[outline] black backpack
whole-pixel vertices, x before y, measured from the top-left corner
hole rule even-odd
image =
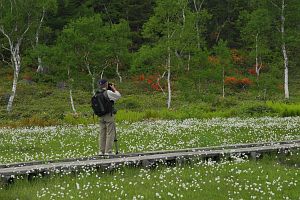
[[[111,113],[112,115],[113,111],[113,101],[110,101],[107,95],[107,91],[105,94],[105,90],[101,90],[101,91],[96,92],[96,94],[92,96],[91,101],[91,105],[95,115],[99,116],[100,117],[106,114]]]

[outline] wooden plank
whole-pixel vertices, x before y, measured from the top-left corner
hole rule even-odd
[[[176,160],[176,158],[193,158],[191,157],[205,158],[221,156],[227,155],[228,156],[238,154],[250,154],[251,152],[262,153],[273,151],[277,151],[287,149],[291,149],[300,148],[300,143],[296,143],[292,144],[278,144],[266,146],[251,147],[230,149],[219,149],[211,150],[211,149],[188,152],[175,152],[160,154],[147,155],[126,157],[90,160],[62,162],[58,163],[51,163],[17,167],[5,168],[0,168],[0,176],[5,177],[5,176],[26,175],[33,173],[48,172],[58,172],[66,170],[72,170],[79,169],[87,167],[98,167],[102,168],[109,167],[114,167],[120,165],[133,164],[137,164],[148,161],[155,162],[163,162],[169,160]]]
[[[3,168],[18,167],[36,165],[63,162],[81,161],[90,160],[106,159],[111,158],[132,157],[157,154],[162,154],[178,152],[191,152],[207,150],[227,149],[240,148],[252,147],[259,146],[267,146],[279,144],[287,144],[300,143],[300,140],[291,140],[289,141],[268,142],[252,143],[245,143],[228,145],[207,147],[193,148],[174,150],[152,151],[144,152],[130,153],[122,154],[107,156],[102,156],[100,155],[91,157],[71,158],[55,160],[45,161],[38,161],[24,162],[16,163],[0,164],[0,169]]]

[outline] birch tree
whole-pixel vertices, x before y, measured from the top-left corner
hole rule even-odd
[[[0,32],[4,37],[6,39],[4,44],[1,46],[4,50],[8,51],[11,57],[11,64],[13,68],[14,74],[11,92],[8,102],[6,111],[10,112],[12,111],[14,99],[16,95],[19,74],[22,68],[22,46],[25,38],[30,37],[29,35],[30,29],[35,26],[35,20],[38,15],[43,11],[37,6],[39,2],[38,0],[29,0],[25,1],[21,0],[8,0],[6,1],[1,1],[0,6]]]
[[[202,46],[203,47],[201,44],[203,40],[201,34],[202,33],[206,30],[205,29],[202,25],[206,23],[206,20],[210,18],[210,17],[206,11],[207,10],[202,10],[202,7],[205,0],[193,0],[193,6],[195,14],[195,19],[196,17],[195,24],[196,31],[197,37],[197,46],[199,50]],[[203,17],[204,16],[206,17]],[[203,22],[204,20],[204,23]]]
[[[65,69],[67,76],[67,80],[69,91],[69,95],[71,108],[74,114],[77,114],[76,108],[74,103],[73,92],[73,87],[74,79],[72,76],[72,72],[77,68],[78,58],[75,52],[76,45],[73,45],[79,42],[78,41],[73,39],[78,38],[78,37],[75,32],[71,29],[64,29],[61,35],[58,37],[56,46],[54,47],[57,51],[57,56],[58,54],[61,58],[59,62],[55,64],[59,65],[64,69]]]
[[[75,64],[78,68],[83,66],[84,70],[87,71],[89,76],[91,77],[92,93],[95,93],[95,80],[100,72],[102,77],[105,71],[115,66],[115,71],[121,83],[122,79],[120,69],[124,64],[124,60],[128,57],[129,33],[129,28],[127,22],[123,21],[118,24],[104,24],[99,14],[89,17],[83,17],[73,21],[66,26],[60,38],[64,38],[65,39],[60,41],[64,44],[60,47],[66,47],[76,55],[76,62]]]
[[[69,46],[69,51],[72,51],[76,57],[77,62],[73,64],[79,67],[82,66],[87,72],[91,79],[92,93],[93,95],[95,92],[95,81],[97,73],[100,71],[101,66],[105,65],[105,58],[108,54],[108,48],[105,35],[105,29],[109,26],[105,26],[101,19],[100,15],[96,15],[89,17],[83,17],[71,22],[65,29],[61,37],[65,38],[67,39],[62,41],[63,43],[67,43],[62,46]]]
[[[246,12],[242,13],[240,17],[240,22],[242,26],[241,31],[242,35],[241,33],[242,38],[248,46],[250,46],[251,50],[250,55],[254,55],[255,63],[255,70],[257,78],[258,79],[260,74],[260,70],[262,69],[263,62],[263,58],[268,54],[269,50],[268,45],[267,47],[268,39],[269,35],[271,31],[271,17],[268,10],[262,7],[259,7],[250,13]]]
[[[115,71],[120,83],[122,82],[122,76],[120,71],[121,67],[125,64],[127,59],[129,58],[129,54],[128,50],[130,43],[131,45],[131,40],[129,39],[130,35],[130,30],[128,22],[124,20],[122,20],[118,23],[114,24],[110,24],[110,28],[107,28],[108,32],[106,34],[108,50],[109,54],[106,59],[107,63],[112,66],[115,66]]]
[[[201,72],[207,60],[208,55],[206,45],[205,36],[207,29],[207,24],[211,16],[206,10],[202,8],[204,0],[193,0],[193,4],[192,8],[188,7],[183,7],[182,10],[183,19],[182,22],[182,28],[179,37],[177,41],[178,50],[176,52],[177,57],[182,63],[185,67],[178,70],[182,71],[184,69],[187,71],[189,79],[194,81],[195,85],[200,93],[200,82]]]
[[[290,64],[289,53],[291,49],[299,44],[299,30],[300,10],[300,2],[297,0],[291,0],[287,1],[283,0],[269,0],[273,6],[275,14],[274,19],[276,26],[277,24],[277,29],[280,35],[279,37],[281,52],[283,57],[284,75],[284,95],[285,99],[290,99],[289,84],[289,72]]]
[[[41,43],[41,33],[45,22],[46,16],[48,12],[55,12],[57,8],[57,1],[55,0],[40,0],[36,5],[41,12],[37,17],[35,20],[36,20],[35,25],[36,23],[34,30],[33,28],[34,33],[31,35],[34,35],[33,49],[36,49]],[[41,56],[38,50],[37,55],[37,60],[38,66],[36,70],[36,72],[40,73],[44,72],[44,68]]]
[[[171,106],[172,91],[171,88],[172,59],[174,56],[174,52],[176,52],[179,48],[176,41],[180,35],[181,27],[182,29],[182,24],[184,19],[182,11],[182,8],[187,7],[187,1],[160,0],[158,0],[157,5],[154,11],[154,14],[144,26],[144,30],[143,32],[144,36],[153,42],[152,44],[154,48],[158,48],[162,53],[161,57],[165,58],[165,62],[159,58],[165,66],[167,73],[167,81],[168,95],[167,104],[168,110]]]
[[[288,82],[289,76],[288,72],[289,68],[289,63],[286,46],[286,42],[285,23],[285,9],[286,5],[285,0],[282,0],[281,3],[281,17],[280,15],[281,23],[280,27],[281,39],[281,44],[282,52],[284,60],[284,90],[285,98],[288,99],[289,99],[289,89]]]
[[[227,46],[227,42],[222,40],[219,40],[218,45],[214,47],[214,53],[215,53],[217,57],[219,62],[217,64],[217,68],[221,69],[222,77],[222,97],[225,98],[225,70],[227,69],[231,62],[231,54],[229,49]]]

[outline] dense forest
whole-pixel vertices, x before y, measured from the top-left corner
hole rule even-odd
[[[174,94],[180,93],[188,101],[193,101],[200,96],[205,101],[212,101],[207,96],[217,96],[223,98],[230,96],[245,96],[245,98],[264,99],[299,100],[300,55],[300,0],[142,0],[0,0],[0,60],[1,81],[0,94],[1,112],[9,113],[14,110],[14,99],[18,95],[20,82],[32,83],[39,85],[56,86],[60,84],[66,86],[72,107],[72,112],[76,112],[73,100],[73,92],[77,90],[86,91],[91,95],[95,92],[98,78],[107,78],[113,80],[121,87],[131,82],[142,91],[161,93],[166,100],[166,107],[171,108]]]

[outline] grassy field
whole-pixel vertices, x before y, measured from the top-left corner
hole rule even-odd
[[[300,199],[299,183],[300,177],[300,169],[279,164],[273,159],[265,158],[259,162],[251,161],[247,161],[238,159],[230,162],[226,161],[220,163],[195,161],[190,164],[170,167],[160,166],[153,170],[128,168],[122,167],[110,174],[98,172],[95,170],[86,170],[75,175],[62,175],[58,174],[48,178],[39,179],[29,182],[24,180],[20,180],[8,187],[4,188],[0,188],[0,198],[8,200],[13,199],[43,199],[47,200],[52,199],[205,199],[209,200],[214,199]]]
[[[285,118],[269,117],[264,117],[260,118],[224,118],[202,119],[170,120],[150,120],[138,122],[123,122],[117,124],[117,133],[119,141],[120,152],[139,152],[155,150],[180,149],[187,148],[242,143],[291,140],[300,138],[300,117],[289,117]],[[98,125],[78,126],[57,126],[43,127],[21,128],[4,128],[0,129],[0,163],[5,163],[38,160],[48,160],[73,157],[92,156],[98,153],[97,141],[99,129]]]
[[[298,86],[293,84],[290,101],[283,100],[283,91],[275,91],[252,87],[245,90],[231,90],[227,87],[225,99],[221,97],[221,86],[217,83],[207,84],[199,90],[192,82],[188,83],[190,89],[173,80],[172,85],[172,102],[171,109],[166,109],[166,95],[158,91],[144,90],[144,85],[129,79],[118,85],[123,97],[116,104],[118,111],[116,118],[120,152],[138,152],[156,150],[178,149],[240,143],[278,141],[300,139],[300,114]],[[299,174],[300,158],[298,150],[293,155],[286,158],[280,158],[276,155],[272,155],[257,162],[238,159],[232,162],[224,161],[218,163],[197,161],[181,166],[159,166],[154,170],[123,167],[112,173],[104,173],[89,169],[76,174],[58,174],[29,182],[25,180],[18,180],[11,186],[0,185],[0,200],[21,199],[119,199],[300,199]],[[72,113],[68,93],[68,86],[60,89],[53,80],[47,80],[45,76],[38,80],[33,77],[33,83],[21,78],[18,85],[13,111],[6,113],[7,98],[11,87],[11,79],[4,70],[0,72],[0,112],[0,163],[8,163],[39,160],[52,160],[96,155],[98,151],[97,143],[99,130],[97,119],[93,118],[90,105],[91,91],[85,87],[87,82],[79,79],[74,86],[73,95],[77,114]]]
[[[166,108],[167,95],[159,91],[155,91],[148,89],[145,92],[145,85],[129,77],[125,77],[123,84],[117,82],[117,87],[120,91],[123,97],[115,104],[118,110],[117,121],[122,122],[123,120],[134,122],[147,119],[181,119],[194,118],[235,117],[288,116],[300,116],[299,96],[296,92],[292,92],[290,101],[283,100],[283,91],[268,91],[265,95],[264,90],[255,87],[251,87],[246,90],[234,90],[226,87],[226,97],[222,98],[221,89],[220,85],[216,83],[212,83],[199,90],[195,88],[191,81],[187,84],[191,87],[187,90],[183,87],[180,82],[173,80],[172,85],[172,96],[171,109]],[[68,124],[88,124],[93,123],[92,110],[90,105],[90,101],[92,92],[86,79],[77,77],[78,79],[73,87],[73,94],[74,102],[77,114],[73,113],[70,105],[69,90],[67,83],[63,81],[59,82],[47,79],[48,75],[42,75],[32,74],[32,80],[25,80],[22,73],[17,88],[17,92],[11,113],[7,113],[6,108],[12,82],[9,70],[4,70],[0,72],[0,104],[0,127],[41,126],[46,126]],[[295,83],[291,89],[291,91],[299,91]],[[59,84],[66,84],[61,88]],[[35,76],[41,76],[38,80]]]
[[[219,163],[209,162],[203,162],[195,160],[191,163],[180,166],[159,166],[154,170],[135,168],[122,167],[111,173],[87,169],[76,174],[64,173],[28,182],[27,180],[17,180],[15,184],[8,186],[0,186],[0,199],[160,199],[293,199],[299,199],[300,161],[298,150],[285,159],[275,155],[267,156],[257,162],[236,158],[232,161],[223,161]],[[241,143],[300,139],[300,117],[288,117],[284,118],[272,117],[262,117],[260,118],[224,118],[173,120],[151,120],[136,122],[126,122],[118,123],[119,146],[121,152],[130,152],[197,147]],[[97,155],[97,145],[98,125],[93,125],[81,126],[62,126],[19,128],[0,128],[0,163],[6,163],[36,160],[47,160]]]

